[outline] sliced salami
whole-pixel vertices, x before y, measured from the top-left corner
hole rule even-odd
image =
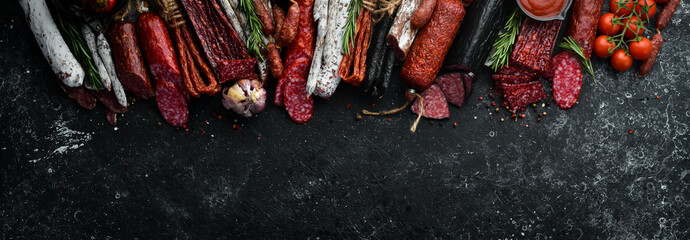
[[[184,95],[177,89],[173,83],[166,81],[156,81],[156,100],[159,110],[166,122],[173,126],[180,127],[185,125],[188,120],[188,115],[187,102]]]
[[[471,73],[463,73],[463,80],[465,92],[465,98],[468,98],[470,94],[472,89],[473,79],[473,73],[469,72]]]
[[[561,109],[566,110],[572,108],[577,103],[582,85],[582,73],[581,66],[576,58],[569,54],[565,54],[562,60],[554,66],[553,85],[553,96],[556,103]]]
[[[502,84],[501,87],[503,89],[505,98],[508,102],[511,107],[511,112],[515,112],[518,110],[524,109],[528,104],[533,103],[546,98],[541,81],[534,81],[534,82],[515,84]]]
[[[83,86],[75,87],[70,87],[65,84],[59,79],[58,83],[63,90],[64,90],[68,97],[69,97],[76,101],[82,107],[89,110],[94,109],[97,103],[96,99],[93,95],[89,94],[88,90]]]
[[[307,80],[301,75],[289,74],[291,75],[287,75],[286,83],[284,91],[285,97],[284,101],[287,112],[293,121],[299,124],[303,124],[307,122],[311,119],[313,111],[313,98],[305,92]]]
[[[284,98],[283,96],[285,89],[286,84],[288,80],[287,76],[293,75],[306,76],[308,73],[310,65],[309,58],[303,57],[292,62],[291,65],[286,68],[281,79],[279,79],[277,84],[275,93],[274,104],[279,106],[283,106],[284,102]]]
[[[565,51],[560,52],[560,53],[553,57],[549,64],[549,68],[548,69],[543,75],[543,77],[549,81],[552,81],[556,67],[569,53]]]
[[[91,92],[106,108],[115,113],[123,113],[127,111],[126,106],[121,105],[118,100],[113,91],[101,90],[92,90]]]
[[[447,100],[442,91],[440,87],[436,84],[432,84],[428,89],[421,94],[423,102],[423,106],[424,110],[422,114],[423,117],[434,119],[442,119],[449,118],[450,114],[448,105]],[[411,111],[415,113],[415,114],[419,114],[421,104],[418,98],[411,107]]]
[[[463,78],[464,73],[457,72],[455,73],[450,73],[442,75],[436,77],[435,82],[440,88],[445,96],[447,101],[457,106],[463,106],[465,98],[464,77]]]

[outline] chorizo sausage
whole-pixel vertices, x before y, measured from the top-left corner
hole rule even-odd
[[[433,12],[436,4],[436,0],[427,0],[423,2],[422,2],[418,9],[415,12],[411,20],[411,26],[412,30],[416,30],[424,26],[429,20],[430,19]]]
[[[430,87],[441,67],[444,59],[463,20],[465,13],[463,5],[457,0],[438,0],[436,8],[431,18],[429,23],[420,29],[400,72],[400,79],[409,87],[419,91],[423,91]]]
[[[140,49],[139,42],[136,32],[135,25],[130,21],[122,21],[114,24],[108,31],[108,37],[112,47],[113,59],[118,78],[122,84],[124,88],[139,98],[147,99],[153,96],[151,85]]]
[[[651,71],[663,43],[663,38],[660,32],[653,36],[651,40],[652,44],[652,52],[650,56],[646,59],[642,61],[639,67],[639,71],[640,71],[639,75],[640,77],[645,75]]]
[[[656,23],[656,27],[657,29],[661,29],[665,28],[668,23],[675,12],[680,2],[680,0],[669,0],[666,4],[657,18]]]
[[[282,60],[280,57],[280,53],[274,42],[269,42],[267,45],[266,55],[270,66],[271,74],[275,79],[280,79],[282,75],[284,68],[283,63],[282,65]]]
[[[270,35],[274,33],[275,29],[275,27],[271,18],[271,17],[266,8],[260,0],[253,0],[253,2],[255,6],[256,13],[260,20],[263,26],[263,33],[267,35]]]
[[[594,41],[596,37],[598,21],[599,21],[603,0],[578,0],[573,3],[573,11],[570,23],[568,29],[568,36],[571,36],[578,44],[582,49],[587,58],[591,57]]]
[[[285,18],[282,22],[282,26],[278,29],[280,30],[276,33],[275,39],[278,46],[286,46],[290,44],[294,39],[297,34],[300,23],[300,5],[295,3],[291,5]]]

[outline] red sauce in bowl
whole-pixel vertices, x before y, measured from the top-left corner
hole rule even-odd
[[[520,3],[524,10],[537,17],[541,17],[545,18],[552,17],[559,15],[565,6],[566,4],[566,0],[519,0]]]

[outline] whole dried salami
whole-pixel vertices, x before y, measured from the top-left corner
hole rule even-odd
[[[582,85],[582,73],[581,66],[576,58],[569,53],[561,52],[566,54],[558,64],[554,66],[553,85],[553,96],[556,103],[561,109],[566,110],[572,108],[577,102]]]
[[[450,73],[438,76],[435,80],[435,83],[438,84],[445,96],[448,102],[458,106],[463,106],[466,97],[465,92],[463,73],[457,72],[455,73]]]
[[[421,95],[423,102],[423,108],[424,110],[422,114],[423,117],[434,119],[442,119],[449,118],[450,116],[447,100],[443,93],[441,89],[437,84],[433,84],[425,91]],[[420,111],[422,102],[421,104],[418,98],[411,107],[411,111],[418,115]]]

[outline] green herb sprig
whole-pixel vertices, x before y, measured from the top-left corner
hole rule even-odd
[[[72,21],[66,17],[67,11],[58,0],[52,0],[51,2],[54,7],[53,15],[56,21],[58,27],[65,40],[68,44],[70,49],[73,53],[78,61],[85,69],[87,79],[95,88],[100,90],[104,88],[101,82],[101,78],[92,58],[93,54],[86,46],[86,42],[85,40]]]
[[[568,36],[564,40],[559,46],[565,50],[570,53],[580,62],[582,66],[585,70],[588,73],[592,76],[594,76],[594,73],[591,61],[590,59],[586,57],[582,49],[578,44],[572,37]]]
[[[239,9],[245,14],[247,21],[247,26],[251,32],[247,38],[246,43],[248,51],[251,55],[260,59],[264,62],[264,59],[261,53],[261,49],[266,49],[266,44],[263,37],[263,26],[256,12],[256,7],[251,0],[239,0]]]
[[[345,27],[344,25],[343,44],[343,51],[345,55],[349,54],[350,47],[354,45],[354,43],[357,31],[357,20],[362,4],[361,0],[351,0],[347,10],[348,12],[348,17]]]
[[[515,8],[510,15],[504,27],[505,32],[500,35],[494,43],[493,46],[495,49],[491,56],[491,63],[490,67],[495,71],[497,71],[504,66],[508,65],[510,55],[519,32],[521,26],[523,21],[524,15],[519,8]]]

